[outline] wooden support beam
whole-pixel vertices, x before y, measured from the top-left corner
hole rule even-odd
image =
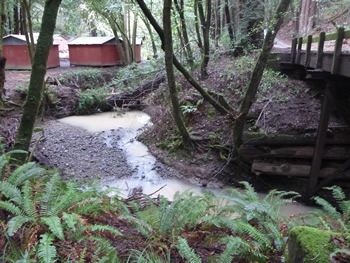
[[[317,134],[316,144],[311,168],[309,181],[306,192],[305,196],[306,200],[310,199],[314,194],[316,190],[318,182],[320,170],[326,142],[327,132],[330,114],[332,110],[331,100],[330,99],[331,94],[330,88],[331,90],[331,81],[328,81],[326,88],[324,99],[322,105],[321,114]]]
[[[319,37],[318,48],[317,55],[316,68],[318,69],[322,68],[322,63],[324,50],[325,36],[326,36],[325,32],[321,32]]]
[[[336,75],[334,74],[339,74],[341,58],[341,53],[344,36],[345,36],[343,27],[339,27],[337,31],[335,47],[334,52],[332,65],[331,74]]]
[[[315,148],[312,146],[290,146],[274,148],[275,147],[257,147],[249,145],[242,145],[240,148],[240,155],[250,159],[257,158],[277,158],[286,159],[284,158],[293,159],[312,159],[314,152]],[[323,158],[330,160],[346,160],[350,159],[350,146],[327,146],[325,150]]]
[[[350,160],[348,160],[340,167],[330,175],[328,176],[322,181],[320,183],[317,187],[316,191],[320,190],[321,188],[326,186],[335,179],[336,179],[344,172],[348,169],[350,168]]]
[[[308,177],[311,169],[310,165],[299,164],[283,163],[272,163],[255,160],[252,165],[252,172],[258,175],[263,174],[268,174],[285,176],[290,177]],[[323,178],[327,178],[330,174],[334,173],[338,169],[330,167],[328,168],[324,168],[319,171],[319,176]]]
[[[300,62],[301,58],[301,53],[303,41],[303,39],[301,36],[298,40],[297,55],[296,60],[296,64],[300,64],[301,60]]]
[[[310,64],[311,56],[311,51],[312,39],[312,35],[308,35],[307,40],[307,46],[306,51],[305,62],[304,64],[305,68],[308,68]]]
[[[294,64],[295,64],[296,60],[297,50],[297,44],[298,40],[299,39],[295,38],[292,40],[291,53],[291,63]]]

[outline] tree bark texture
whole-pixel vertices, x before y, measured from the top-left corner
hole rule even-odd
[[[192,68],[193,65],[193,55],[187,31],[187,27],[185,19],[184,10],[184,0],[179,0],[180,2],[179,4],[178,0],[174,0],[175,6],[178,13],[179,13],[181,25],[181,29],[184,42],[184,46],[186,51],[186,55],[188,63]]]
[[[209,51],[210,53],[210,38],[209,38],[211,18],[211,0],[206,0],[206,17],[205,15],[203,6],[202,1],[204,0],[199,0],[197,4],[198,4],[198,8],[201,24],[203,36],[203,48],[201,66],[201,78],[202,80],[206,79],[208,75],[207,70],[208,65],[210,56]]]
[[[45,4],[40,32],[35,52],[31,75],[27,97],[24,106],[23,113],[15,142],[14,149],[28,151],[32,136],[35,121],[38,113],[43,91],[44,78],[46,73],[46,68],[49,51],[53,41],[53,35],[55,27],[58,10],[62,0],[46,0]],[[26,154],[16,154],[12,157],[17,160],[18,163],[24,163],[26,158]]]
[[[152,29],[148,20],[146,17],[142,16],[142,19],[146,27],[150,37],[151,41],[152,48],[153,52],[153,57],[156,58],[158,57],[156,44],[155,43],[154,36],[152,30]]]
[[[229,35],[232,45],[234,42],[234,35],[232,25],[230,12],[229,7],[228,0],[225,0],[225,5],[224,10],[225,8],[226,25]]]
[[[291,0],[281,0],[281,1],[275,13],[274,19],[275,23],[267,32],[263,45],[262,49],[255,66],[247,89],[244,97],[240,106],[239,114],[236,120],[233,131],[234,153],[237,157],[239,148],[242,143],[242,138],[244,127],[248,113],[254,101],[269,55],[273,46],[276,35],[283,21],[284,13],[288,10]]]
[[[5,73],[6,58],[2,56],[3,54],[3,37],[5,34],[5,26],[6,16],[5,3],[3,0],[0,4],[0,107],[2,107],[3,103],[2,97],[4,93]]]
[[[191,139],[189,134],[184,124],[183,119],[181,115],[181,111],[176,87],[175,77],[172,60],[173,56],[172,30],[171,25],[171,6],[172,0],[164,0],[163,17],[164,39],[165,62],[168,82],[170,97],[172,104],[173,116],[180,135],[182,138],[183,145],[190,145]]]
[[[190,84],[202,95],[204,99],[210,103],[216,109],[221,113],[224,114],[230,114],[233,110],[222,105],[211,96],[209,94],[191,75],[181,64],[176,58],[173,54],[173,59],[172,59],[175,66],[183,75]],[[142,10],[144,14],[150,22],[158,34],[164,46],[164,34],[163,30],[159,25],[151,13],[147,6],[143,0],[136,0]]]
[[[194,15],[195,23],[195,27],[197,38],[197,42],[199,49],[200,47],[201,53],[203,49],[203,46],[201,38],[200,30],[199,26],[198,13],[198,0],[194,0]]]
[[[317,4],[317,2],[313,0],[302,0],[301,3],[300,13],[298,33],[299,33],[299,36],[306,36],[306,35],[310,34],[315,24],[315,19]]]

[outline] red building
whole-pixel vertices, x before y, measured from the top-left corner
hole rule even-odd
[[[31,69],[31,63],[28,52],[25,36],[23,35],[15,35],[11,34],[3,38],[3,56],[7,58],[6,69],[17,69],[26,70]],[[47,68],[52,68],[60,66],[59,54],[58,45],[53,45],[51,47],[47,63]],[[34,34],[34,39],[35,45],[37,42],[38,34]]]
[[[122,58],[119,52],[116,41],[114,37],[80,37],[68,43],[69,49],[70,65],[91,66],[107,66],[122,65]],[[141,42],[137,43],[136,59],[137,63],[141,61]]]

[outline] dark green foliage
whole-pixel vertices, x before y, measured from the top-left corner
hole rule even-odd
[[[346,197],[342,189],[338,186],[334,186],[330,187],[325,187],[325,189],[332,191],[333,198],[335,199],[339,208],[338,209],[330,203],[324,199],[320,197],[314,197],[314,199],[319,206],[321,206],[322,210],[315,213],[321,220],[323,225],[326,229],[343,233],[348,233],[350,230],[350,200],[346,200]]]
[[[67,86],[78,88],[83,91],[87,89],[95,89],[102,86],[106,85],[106,83],[110,81],[113,75],[113,73],[109,73],[98,69],[84,69],[82,70],[73,71],[65,73],[64,73],[60,79],[61,84]]]

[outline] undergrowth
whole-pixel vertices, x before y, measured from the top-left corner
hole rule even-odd
[[[122,200],[115,193],[117,189],[100,190],[92,185],[87,187],[72,183],[62,182],[60,176],[54,171],[45,169],[33,163],[28,163],[11,170],[9,166],[11,152],[0,154],[0,234],[0,261],[7,262],[203,262],[204,258],[214,262],[281,262],[287,243],[289,227],[296,224],[281,215],[280,210],[285,204],[293,201],[297,194],[293,192],[272,191],[264,197],[259,196],[248,182],[242,182],[245,190],[231,189],[217,196],[210,192],[205,192],[201,195],[195,195],[189,190],[176,194],[171,202],[164,197],[154,198],[144,195]],[[330,229],[347,232],[349,228],[349,202],[345,198],[340,188],[332,187],[333,194],[342,210],[339,212],[323,199],[315,198],[327,213],[327,217],[323,217],[323,224],[327,224]]]

